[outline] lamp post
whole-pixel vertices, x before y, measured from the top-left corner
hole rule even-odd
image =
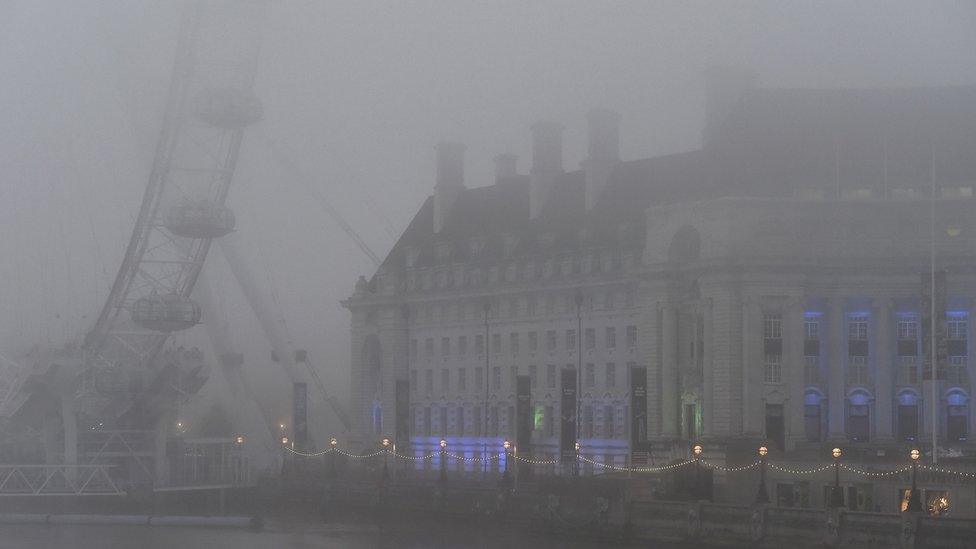
[[[389,475],[388,468],[388,463],[389,447],[391,443],[390,438],[383,438],[382,443],[384,455],[383,468],[382,478],[384,480],[388,479]]]
[[[330,440],[331,451],[330,462],[330,474],[333,479],[337,476],[336,465],[336,455],[337,440],[335,437],[331,437]]]
[[[917,486],[917,474],[918,462],[921,456],[920,450],[912,448],[909,455],[910,456],[912,468],[911,487],[907,508],[907,512],[912,513],[921,513],[923,510],[920,495]]]
[[[574,446],[575,450],[574,472],[574,476],[578,477],[580,473],[579,468],[580,454],[581,444],[577,439]]]
[[[582,317],[581,313],[584,300],[583,295],[581,291],[577,291],[575,299],[577,318],[577,364],[576,379],[577,383],[575,425],[576,451],[576,460],[574,463],[574,475],[579,477],[579,446],[581,418],[582,378]]]
[[[844,498],[839,481],[839,460],[843,454],[842,450],[839,448],[832,448],[832,455],[834,462],[834,467],[835,479],[830,498],[830,507],[837,508],[844,506]]]
[[[506,478],[509,474],[509,454],[508,452],[511,447],[511,443],[506,439],[503,443],[503,447],[505,460],[504,469],[504,475]]]
[[[485,367],[485,390],[484,413],[483,450],[482,460],[483,466],[483,476],[487,477],[488,468],[487,451],[487,444],[489,417],[489,375],[490,366],[489,351],[490,347],[489,338],[489,322],[490,302],[486,300],[483,305],[485,334],[484,339]]]
[[[703,451],[703,447],[699,444],[695,444],[692,449],[692,452],[694,456],[695,468],[695,487],[694,491],[697,499],[703,499],[704,491],[701,478],[701,455]]]
[[[446,448],[447,444],[446,440],[442,439],[439,441],[440,451],[440,462],[439,481],[444,484],[447,480],[446,463]]]
[[[769,499],[766,484],[766,457],[768,453],[768,448],[765,446],[760,446],[758,452],[760,459],[760,481],[758,490],[755,501],[756,504],[765,504],[769,503]]]

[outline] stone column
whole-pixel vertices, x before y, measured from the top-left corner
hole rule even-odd
[[[661,382],[662,424],[661,435],[666,438],[677,438],[678,434],[677,426],[678,414],[677,328],[677,316],[675,308],[670,305],[665,305],[662,309],[662,371]]]
[[[846,316],[846,305],[843,297],[834,297],[830,299],[829,312],[827,320],[829,334],[827,338],[828,358],[828,397],[829,401],[828,420],[828,440],[845,440],[845,407],[847,344],[846,331],[847,327]]]
[[[804,317],[805,309],[803,300],[798,298],[790,301],[787,306],[783,316],[784,342],[784,371],[789,388],[787,436],[787,445],[790,450],[795,449],[796,443],[805,440],[805,382],[804,378],[805,370],[803,349],[805,336],[804,327]]]
[[[700,404],[702,409],[702,437],[706,438],[714,435],[714,366],[713,362],[714,352],[714,326],[713,303],[711,298],[705,298],[702,304],[703,326],[702,392]]]
[[[743,435],[762,436],[764,432],[763,385],[763,355],[762,310],[760,304],[754,301],[742,301],[742,344],[743,366],[742,387],[743,409],[743,427],[742,431]]]
[[[875,388],[876,392],[875,409],[875,415],[876,441],[881,442],[889,442],[893,440],[892,428],[893,376],[893,346],[892,303],[890,298],[881,298],[876,304],[873,311],[875,319],[875,346],[871,354],[875,354]]]

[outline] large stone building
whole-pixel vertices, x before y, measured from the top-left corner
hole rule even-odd
[[[829,461],[829,448],[839,446],[863,468],[902,468],[910,445],[930,453],[934,416],[942,461],[966,468],[976,448],[967,441],[976,424],[970,401],[976,360],[971,357],[976,301],[976,216],[972,199],[976,169],[976,87],[863,90],[755,89],[751,74],[718,69],[707,74],[705,131],[701,150],[633,161],[619,160],[619,115],[598,109],[588,114],[589,150],[581,170],[563,170],[560,124],[541,122],[533,124],[531,173],[519,175],[514,155],[499,155],[493,185],[467,189],[463,175],[463,145],[439,144],[435,188],[373,278],[360,280],[345,305],[352,313],[352,408],[356,432],[366,446],[388,435],[417,455],[433,451],[441,438],[472,457],[498,451],[503,438],[516,439],[516,376],[528,376],[531,386],[531,445],[519,453],[556,459],[578,440],[586,458],[621,465],[684,459],[692,442],[700,440],[710,461],[732,465],[751,462],[760,442],[772,447],[771,459],[787,467],[814,466]],[[770,492],[776,501],[792,505],[819,505],[828,478],[771,471]],[[865,484],[853,473],[844,482],[850,507],[894,510],[906,477]],[[950,496],[956,509],[976,509],[976,488],[957,479],[926,477],[932,497]],[[715,472],[718,498],[755,485],[755,476]],[[935,309],[939,380],[925,379],[929,319]],[[929,292],[933,257],[936,271],[934,300]]]

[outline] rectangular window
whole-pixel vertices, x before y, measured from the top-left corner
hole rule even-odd
[[[633,325],[627,327],[627,331],[626,335],[627,343],[627,347],[632,349],[636,347],[637,343],[637,327]]]
[[[446,406],[441,406],[440,411],[439,430],[442,437],[448,433],[448,410]]]
[[[484,416],[484,410],[479,406],[473,407],[472,416],[472,421],[474,433],[475,436],[482,436],[483,432]]]
[[[480,355],[484,353],[484,336],[480,335],[476,335],[475,340],[475,354]]]
[[[947,339],[967,341],[968,329],[968,319],[954,316],[949,318],[947,321]]]
[[[917,440],[918,434],[918,405],[899,405],[897,411],[898,422],[897,426],[899,439],[906,441],[913,441]]]
[[[458,341],[458,354],[461,356],[465,356],[467,353],[467,336],[459,336]]]
[[[514,333],[510,333],[510,350],[513,355],[517,355],[519,352],[520,338],[518,333],[512,332]]]
[[[816,341],[820,339],[819,336],[820,329],[819,321],[814,319],[806,318],[804,322],[805,340]]]
[[[606,405],[604,408],[603,437],[607,439],[614,438],[615,434],[614,429],[614,408],[610,405]]]
[[[433,392],[433,371],[428,368],[425,372],[425,391],[429,394]]]
[[[424,407],[424,432],[426,436],[430,436],[432,431],[432,422],[431,407]]]
[[[527,310],[527,316],[535,316],[537,312],[537,300],[534,296],[528,299]]]
[[[820,377],[819,356],[804,356],[804,382],[807,384],[818,384],[820,381]]]
[[[595,365],[592,363],[587,363],[585,366],[585,377],[586,387],[591,388],[595,386]]]
[[[538,374],[536,365],[529,365],[528,367],[530,379],[530,385],[531,389],[537,389],[537,380]]]
[[[612,388],[616,386],[616,370],[615,363],[611,362],[606,364],[605,379],[606,387]]]
[[[571,351],[575,351],[577,346],[576,337],[576,330],[569,329],[565,333],[565,349]]]
[[[552,437],[554,433],[554,406],[546,406],[544,413],[544,433],[546,437]]]
[[[968,410],[966,405],[950,405],[948,409],[947,434],[948,438],[951,442],[964,441],[968,440]]]
[[[851,315],[848,319],[848,339],[851,341],[866,341],[868,338],[868,317],[864,315]]]
[[[917,357],[913,355],[909,356],[898,356],[898,385],[914,385],[918,383],[918,366]]]
[[[434,355],[434,338],[426,338],[425,343],[425,356],[430,357]]]
[[[966,373],[967,367],[967,356],[950,356],[948,359],[946,375],[946,379],[948,383],[956,385],[968,385],[968,377]]]
[[[547,383],[547,387],[551,389],[556,388],[556,366],[553,364],[548,364],[546,374]]]
[[[508,302],[508,314],[509,318],[516,318],[518,311],[518,304],[517,299],[512,298]]]
[[[479,390],[484,388],[485,377],[485,373],[483,367],[475,367],[474,374],[475,388]]]
[[[611,349],[616,347],[616,334],[615,327],[607,327],[605,331],[605,348]]]
[[[500,390],[501,386],[501,367],[492,367],[492,389],[496,390]]]
[[[514,392],[517,388],[518,366],[511,366],[510,371],[510,387]]]
[[[537,332],[533,331],[528,332],[528,346],[530,352],[534,352],[538,350],[538,341]]]
[[[501,334],[492,334],[492,352],[496,354],[501,353]]]
[[[464,436],[465,432],[465,414],[464,409],[461,405],[456,408],[456,424],[455,433],[459,436]]]
[[[450,389],[450,370],[446,368],[442,370],[441,379],[441,388],[442,392],[448,392]]]
[[[582,431],[585,438],[593,438],[593,405],[583,405]]]
[[[764,339],[782,339],[782,320],[780,314],[766,314],[763,318],[763,329]]]
[[[416,393],[417,389],[418,377],[417,370],[413,369],[415,370],[411,370],[409,383],[412,393]]]
[[[556,334],[555,330],[550,330],[546,332],[546,349],[549,351],[554,351],[556,348]]]
[[[587,350],[591,350],[595,348],[596,344],[595,333],[595,328],[586,328],[585,331],[585,346]]]
[[[917,321],[913,318],[907,318],[903,317],[897,321],[897,336],[899,340],[915,342],[918,336],[918,326]]]
[[[466,391],[466,368],[458,368],[458,391]]]
[[[870,383],[870,374],[866,356],[850,356],[848,366],[848,382],[851,384],[862,385],[866,385]]]
[[[417,339],[411,339],[410,344],[410,349],[409,354],[411,359],[416,359],[418,355],[418,344]]]
[[[781,355],[765,355],[764,366],[764,382],[769,383],[781,383]]]
[[[499,410],[498,406],[492,406],[490,409],[489,427],[489,431],[492,436],[498,436],[499,432]]]
[[[449,356],[450,352],[450,337],[442,337],[441,346],[441,352],[442,356]]]

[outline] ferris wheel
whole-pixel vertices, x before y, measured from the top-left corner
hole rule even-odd
[[[213,241],[234,230],[235,216],[225,203],[233,177],[245,129],[262,118],[263,107],[252,92],[260,46],[260,31],[265,1],[259,0],[212,0],[191,3],[184,14],[164,117],[145,193],[121,266],[95,324],[84,340],[82,370],[76,393],[76,410],[90,417],[112,420],[124,413],[154,386],[153,395],[159,394],[159,378],[168,374],[153,362],[171,334],[199,324],[202,310],[190,297]]]

